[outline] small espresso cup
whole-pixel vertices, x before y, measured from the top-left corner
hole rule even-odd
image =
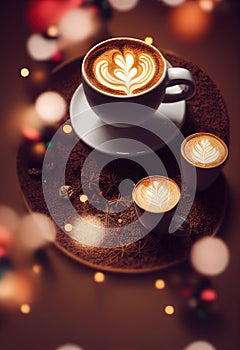
[[[195,90],[195,83],[190,71],[184,68],[178,67],[170,67],[163,55],[157,48],[138,39],[126,37],[111,38],[96,45],[86,54],[82,64],[82,83],[85,95],[90,106],[97,115],[106,123],[118,126],[138,125],[148,119],[150,114],[149,111],[155,112],[162,102],[176,102],[190,98],[193,94]],[[178,85],[178,89],[174,92],[167,92],[165,88]],[[143,108],[146,105],[147,109]],[[117,105],[113,103],[120,103]]]
[[[191,189],[202,191],[205,190],[211,186],[217,178],[225,164],[228,157],[228,147],[222,139],[212,133],[200,132],[201,133],[196,133],[189,136],[181,143],[181,163],[183,178],[187,186]]]
[[[179,202],[181,195],[180,189],[176,182],[166,176],[154,175],[153,176],[149,176],[142,179],[135,185],[132,194],[133,200],[138,218],[140,222],[149,232],[152,231],[158,234],[164,234],[169,233],[169,228],[176,210],[177,205]]]

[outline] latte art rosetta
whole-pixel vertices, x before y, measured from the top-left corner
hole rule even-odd
[[[128,50],[123,53],[121,51],[115,50],[108,57],[100,56],[97,60],[95,68],[95,76],[98,81],[103,85],[114,91],[119,91],[126,95],[134,95],[135,91],[142,88],[150,82],[153,78],[155,74],[155,65],[154,61],[152,57],[146,53],[136,54],[132,51]]]
[[[212,146],[208,139],[204,139],[197,143],[196,143],[194,147],[192,149],[192,157],[194,161],[197,161],[204,164],[209,164],[214,162],[218,159],[219,155],[219,150],[216,148]]]
[[[218,166],[222,164],[227,158],[228,154],[228,150],[226,144],[220,138],[213,134],[209,133],[200,132],[200,133],[193,134],[188,136],[183,143],[181,149],[182,156],[189,162],[193,164],[194,166],[202,168],[213,168]]]
[[[168,206],[170,198],[170,194],[171,194],[169,189],[157,181],[153,181],[148,187],[143,187],[141,193],[141,201],[145,203],[148,208],[153,210],[154,208],[158,208],[159,211],[165,211],[167,206]]]
[[[133,192],[133,197],[138,206],[144,210],[153,213],[164,213],[170,210],[175,207],[178,202],[180,198],[180,190],[177,184],[172,180],[166,177],[157,175],[144,178],[137,184]]]

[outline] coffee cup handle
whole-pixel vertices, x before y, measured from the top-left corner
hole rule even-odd
[[[171,92],[166,92],[165,95],[163,102],[165,103],[176,102],[187,99],[191,97],[195,91],[195,82],[190,71],[184,68],[177,67],[167,68],[167,81],[166,88],[171,87],[177,85],[181,85],[181,91],[177,92],[169,93]]]

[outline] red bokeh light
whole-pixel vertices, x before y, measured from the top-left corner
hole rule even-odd
[[[203,301],[210,302],[216,300],[217,296],[216,292],[214,291],[216,290],[210,289],[206,289],[202,291],[201,294],[201,298]]]
[[[24,137],[28,139],[29,140],[33,141],[37,141],[40,140],[41,136],[39,132],[35,129],[29,126],[25,125],[21,127],[21,131]]]
[[[29,3],[26,9],[26,14],[27,20],[32,30],[38,32],[42,32],[46,30],[48,26],[53,24],[57,24],[59,20],[64,14],[66,12],[72,9],[76,8],[82,4],[83,0],[68,0],[64,1],[58,0],[33,0],[29,2]]]

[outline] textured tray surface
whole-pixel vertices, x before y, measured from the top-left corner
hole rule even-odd
[[[119,198],[118,185],[122,179],[130,178],[135,182],[145,175],[143,171],[136,163],[125,160],[117,160],[111,163],[103,169],[100,179],[100,189],[107,199],[111,200],[113,208],[121,209],[121,205],[129,204],[128,209],[118,213],[111,213],[108,209],[104,212],[96,209],[87,202],[83,204],[78,198],[83,193],[80,178],[83,162],[92,150],[76,138],[76,144],[72,151],[68,160],[65,176],[65,183],[73,188],[71,203],[79,215],[97,221],[110,230],[109,240],[120,243],[118,248],[93,248],[80,243],[70,237],[64,230],[64,224],[73,222],[71,211],[65,201],[59,197],[59,185],[56,165],[53,160],[61,156],[67,146],[66,137],[77,138],[73,133],[67,135],[63,133],[61,140],[52,148],[53,162],[49,166],[49,170],[56,179],[51,188],[51,192],[55,214],[60,220],[63,212],[62,229],[58,228],[57,240],[56,245],[69,256],[91,267],[104,270],[128,273],[138,273],[158,270],[177,263],[187,258],[191,247],[195,240],[206,235],[214,235],[218,232],[225,214],[226,200],[226,186],[223,176],[220,176],[213,186],[206,191],[197,194],[188,217],[189,223],[189,228],[185,237],[175,237],[167,235],[163,238],[151,233],[144,236],[144,230],[140,224],[135,224],[134,229],[131,233],[134,243],[122,246],[126,225],[136,222],[136,214],[133,206],[128,198]],[[229,132],[229,120],[224,101],[220,92],[212,81],[199,67],[172,53],[165,52],[165,56],[173,66],[180,66],[188,68],[192,73],[195,79],[197,87],[195,96],[187,102],[187,116],[182,131],[185,136],[198,131],[212,132],[220,137],[228,144]],[[28,141],[21,144],[18,154],[18,171],[19,181],[29,209],[49,214],[43,197],[41,173],[30,176],[28,171],[31,161],[32,155],[30,151],[32,143]],[[63,67],[52,75],[51,88],[60,92],[69,104],[73,93],[80,82],[80,59]],[[181,186],[181,177],[173,156],[168,148],[164,148],[158,154],[167,169],[169,175]],[[87,182],[92,192],[93,200],[97,200],[99,192],[94,160],[88,170],[91,174],[91,183]],[[190,198],[188,190],[183,183],[182,188],[181,213],[184,217],[185,204]],[[46,134],[46,141],[50,140],[54,131]]]

